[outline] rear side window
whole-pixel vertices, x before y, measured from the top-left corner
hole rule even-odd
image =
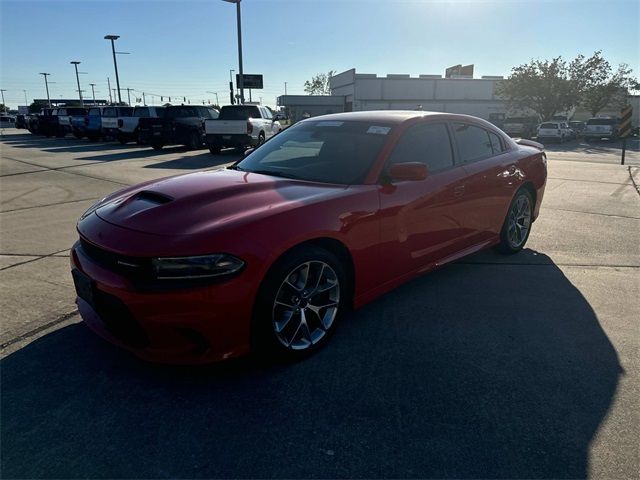
[[[453,166],[453,158],[448,130],[445,124],[439,123],[422,123],[411,127],[406,131],[398,141],[390,157],[390,164],[410,162],[417,162],[424,163],[431,173],[440,171],[449,168]]]
[[[100,116],[100,109],[96,108],[92,108],[94,109],[90,109],[88,115],[93,116]]]
[[[58,115],[62,116],[67,115],[66,109],[58,109]]]
[[[251,117],[252,118],[260,118],[260,113],[257,106],[224,106],[220,112],[219,119],[224,120],[246,120]]]
[[[103,111],[102,116],[105,117],[115,117],[117,116],[117,112],[116,108],[105,108]]]
[[[122,107],[124,108],[119,108],[119,116],[122,117],[131,117],[133,112],[133,108],[127,107]]]
[[[146,118],[150,117],[149,110],[147,107],[136,107],[133,116],[135,117]]]
[[[455,123],[453,125],[455,133],[456,142],[461,162],[466,163],[486,158],[493,155],[493,150],[489,136],[487,131],[482,128],[467,124]]]
[[[498,135],[492,132],[489,132],[489,136],[492,148],[494,154],[498,154],[503,152],[504,150],[503,144]]]

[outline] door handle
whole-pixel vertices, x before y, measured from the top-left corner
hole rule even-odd
[[[454,188],[454,197],[460,197],[464,194],[465,190],[465,186],[463,184],[462,186],[458,186]]]

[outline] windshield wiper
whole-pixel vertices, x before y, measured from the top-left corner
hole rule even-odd
[[[231,170],[246,171],[240,167],[236,164],[234,164],[229,166],[226,168]]]

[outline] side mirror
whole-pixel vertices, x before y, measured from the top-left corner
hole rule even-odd
[[[254,148],[250,148],[244,151],[244,155],[245,157],[252,153],[255,149]]]
[[[428,172],[426,165],[418,162],[408,162],[404,163],[399,163],[391,166],[387,173],[392,180],[403,181],[419,181],[427,178]]]

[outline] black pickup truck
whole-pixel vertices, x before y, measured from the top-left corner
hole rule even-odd
[[[202,148],[205,139],[204,120],[218,118],[218,112],[213,108],[202,106],[181,105],[183,106],[170,106],[164,109],[160,118],[140,118],[139,125],[139,137],[141,142],[149,145],[159,151],[163,146],[175,144],[184,145],[191,149]]]
[[[38,117],[38,129],[39,133],[48,137],[53,136],[57,134],[59,128],[58,121],[58,114],[57,116],[58,109],[43,109],[41,113]]]

